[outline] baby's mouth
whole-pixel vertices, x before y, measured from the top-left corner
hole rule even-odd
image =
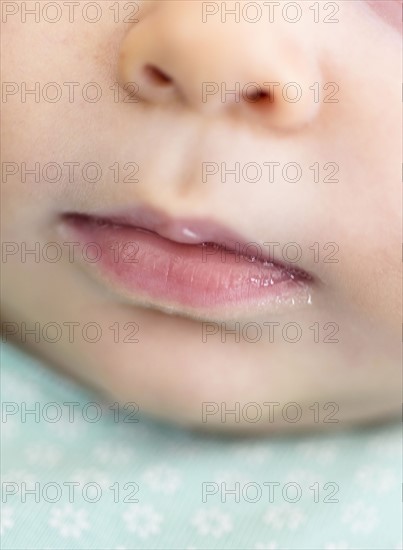
[[[265,312],[274,314],[312,303],[313,278],[304,271],[285,265],[264,253],[256,243],[249,243],[225,228],[209,220],[177,220],[152,211],[138,210],[134,212],[114,215],[73,213],[63,214],[61,226],[64,236],[74,240],[79,248],[75,255],[80,264],[100,282],[116,293],[127,302],[197,319],[216,320],[235,319]]]

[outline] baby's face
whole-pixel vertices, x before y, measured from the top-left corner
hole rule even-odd
[[[270,431],[308,425],[326,427],[325,416],[343,423],[388,417],[400,410],[400,197],[401,1],[285,2],[213,2],[160,0],[132,2],[53,3],[26,3],[26,9],[41,6],[35,15],[26,13],[22,2],[2,2],[3,69],[2,140],[3,339],[25,343],[45,358],[124,403],[136,402],[141,410],[172,421],[209,428]]]

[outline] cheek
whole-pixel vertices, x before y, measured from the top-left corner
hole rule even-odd
[[[402,0],[367,0],[368,5],[385,21],[394,27],[400,30],[402,29]]]

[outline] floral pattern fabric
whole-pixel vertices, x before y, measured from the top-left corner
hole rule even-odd
[[[316,435],[252,439],[224,438],[194,434],[171,426],[153,422],[141,415],[121,415],[115,405],[102,402],[98,396],[68,380],[19,350],[7,345],[2,347],[2,492],[1,529],[3,549],[112,549],[165,550],[240,549],[244,550],[293,549],[365,549],[388,550],[401,549],[402,520],[401,429],[395,424],[374,428]]]

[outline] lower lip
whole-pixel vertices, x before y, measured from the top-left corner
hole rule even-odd
[[[64,234],[74,238],[82,248],[82,261],[97,278],[131,302],[198,317],[225,317],[237,313],[264,308],[267,312],[275,312],[311,302],[311,281],[306,275],[273,263],[246,257],[211,244],[192,245],[173,242],[154,233],[130,226],[118,225],[83,216],[69,216],[63,220]]]

